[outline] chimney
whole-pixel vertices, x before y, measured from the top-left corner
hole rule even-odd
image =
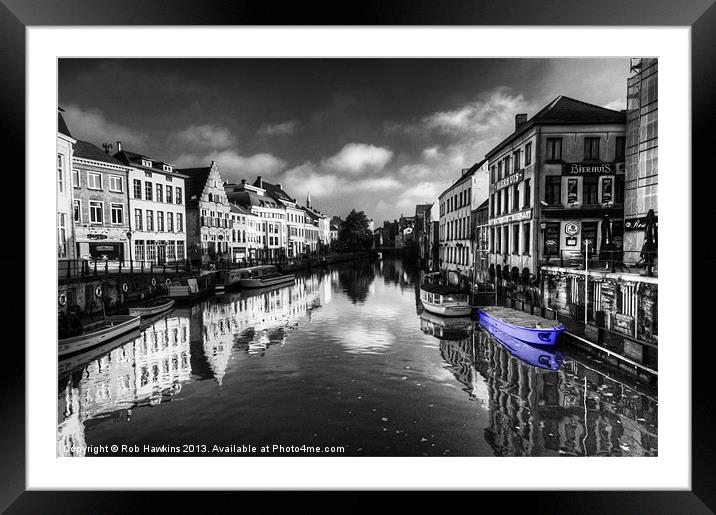
[[[527,120],[527,114],[525,113],[521,113],[516,115],[515,116],[515,130],[518,130]]]
[[[121,141],[117,141],[117,152],[121,152],[122,150],[122,146],[120,145],[122,145]]]
[[[261,188],[262,188],[263,185],[262,180],[262,176],[257,176],[258,187]]]
[[[281,183],[277,183],[277,187],[280,189],[282,189],[282,185]]]
[[[246,179],[242,179],[241,182],[242,186],[245,186],[246,184]]]
[[[461,171],[461,175],[463,175],[463,176],[471,169],[469,168],[462,168]]]

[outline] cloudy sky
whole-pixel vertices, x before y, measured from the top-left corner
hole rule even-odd
[[[513,130],[515,113],[534,114],[560,94],[615,109],[624,109],[629,59],[202,59],[63,59],[59,66],[59,102],[73,136],[97,144],[122,141],[124,148],[184,167],[206,166],[214,159],[226,181],[254,180],[258,174],[271,182],[280,182],[291,195],[302,201],[309,192],[314,205],[324,212],[343,216],[353,208],[364,211],[378,223],[414,213],[416,203],[432,203],[447,186]]]

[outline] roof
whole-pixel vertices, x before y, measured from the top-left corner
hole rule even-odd
[[[74,157],[108,163],[113,165],[124,166],[124,164],[93,144],[85,141],[78,140],[74,145]]]
[[[489,198],[488,198],[481,204],[476,208],[476,211],[481,210],[487,210],[489,206]]]
[[[290,202],[295,202],[295,199],[290,196],[282,189],[280,185],[276,185],[266,182],[259,178],[254,181],[253,186],[262,188],[269,194],[275,198],[279,200]]]
[[[420,204],[416,205],[416,210],[415,215],[418,216],[431,209],[432,208],[432,204]]]
[[[232,203],[230,205],[230,211],[233,213],[237,213],[245,215],[249,215],[252,213],[251,212],[242,206]]]
[[[72,136],[69,130],[61,113],[58,110],[58,132],[72,138]]]
[[[195,207],[198,205],[209,175],[211,171],[211,166],[207,167],[179,169],[178,172],[186,176],[185,183],[185,193],[186,203],[188,207]]]
[[[470,179],[473,174],[488,160],[486,158],[481,161],[472,165],[468,170],[459,177],[456,181],[440,194],[438,198],[440,198],[446,193],[452,189]]]
[[[274,209],[283,207],[273,197],[260,195],[252,191],[247,190],[235,191],[225,188],[225,189],[229,202],[237,204],[245,208],[255,207],[274,208]]]
[[[605,124],[618,124],[626,122],[626,113],[622,111],[616,111],[561,95],[556,98],[485,155],[489,158],[503,146],[536,125],[561,124],[588,124],[592,123]]]
[[[122,150],[114,154],[114,157],[126,165],[146,170],[156,171],[164,173],[172,173],[176,174],[176,170],[172,164],[164,161],[154,159],[145,155],[125,150]],[[163,168],[164,165],[171,166],[174,170],[171,172],[166,172]],[[143,160],[149,160],[152,164],[151,168],[143,165]]]

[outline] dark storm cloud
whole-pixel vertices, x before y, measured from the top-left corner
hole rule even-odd
[[[378,59],[356,60],[332,59],[142,59],[106,60],[84,59],[60,60],[58,94],[72,132],[97,144],[121,140],[131,149],[184,166],[201,166],[215,159],[227,180],[254,179],[257,174],[283,184],[299,200],[310,194],[314,204],[325,212],[343,215],[352,208],[363,209],[378,222],[413,212],[416,203],[429,203],[468,166],[481,159],[488,150],[512,131],[516,112],[533,114],[560,94],[619,109],[624,105],[628,64],[626,59]]]

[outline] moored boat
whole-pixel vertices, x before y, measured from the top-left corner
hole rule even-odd
[[[549,320],[509,308],[496,306],[497,307],[483,307],[479,308],[480,321],[486,321],[508,335],[534,345],[555,345],[559,336],[566,328],[556,320]]]
[[[141,319],[141,316],[123,315],[106,316],[103,320],[84,327],[83,334],[62,339],[58,341],[58,355],[62,356],[86,350],[116,338],[128,332],[139,328]]]
[[[214,291],[212,286],[208,280],[208,276],[203,275],[196,278],[192,278],[186,279],[186,284],[173,284],[169,286],[169,297],[177,302],[182,301],[195,301],[206,295],[207,295]]]
[[[423,333],[432,335],[436,338],[443,340],[462,340],[469,337],[475,323],[473,319],[468,316],[446,318],[448,317],[439,316],[424,310],[420,315],[420,328]]]
[[[239,287],[242,275],[247,268],[237,268],[239,269],[220,270],[218,273],[217,282],[215,286],[215,291],[218,293],[222,293],[231,289]]]
[[[472,313],[472,308],[469,302],[468,295],[457,288],[453,286],[445,285],[441,284],[441,274],[437,272],[425,274],[420,289],[420,299],[425,310],[443,316],[468,316]]]
[[[539,346],[535,346],[511,336],[500,329],[489,317],[481,318],[479,323],[481,327],[485,328],[492,337],[518,359],[526,363],[538,368],[555,371],[560,369],[564,360],[564,356],[560,351],[549,348]]]
[[[240,285],[245,288],[262,288],[282,284],[293,284],[295,280],[295,274],[280,274],[275,265],[261,265],[242,269],[240,281]]]
[[[143,317],[150,317],[159,314],[172,308],[175,304],[175,300],[164,297],[151,299],[140,304],[140,305],[128,308],[128,315],[137,315]]]

